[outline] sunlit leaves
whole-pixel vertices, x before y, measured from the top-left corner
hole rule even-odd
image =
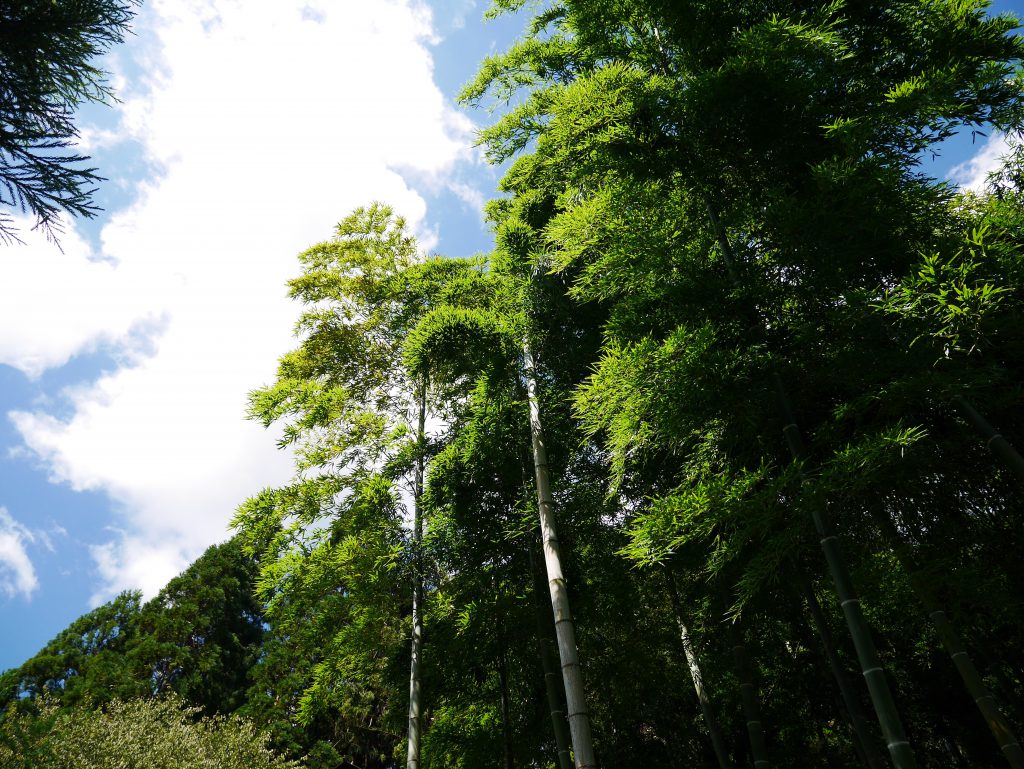
[[[120,769],[131,766],[172,767],[183,769],[202,769],[213,765],[227,769],[297,769],[299,764],[275,754],[268,746],[266,735],[259,733],[251,722],[235,717],[201,717],[197,709],[185,707],[176,697],[154,700],[114,701],[102,708],[59,712],[52,703],[44,703],[38,716],[13,715],[0,723],[0,764],[7,766],[31,766],[37,769]]]
[[[937,349],[938,357],[948,357],[956,353],[971,354],[986,344],[986,329],[991,325],[991,316],[999,311],[1004,296],[1011,289],[995,283],[991,260],[987,258],[985,241],[988,227],[972,230],[961,248],[947,258],[937,254],[924,254],[915,274],[905,279],[897,286],[886,293],[881,309],[920,328],[919,335],[911,343],[916,343],[926,336]]]

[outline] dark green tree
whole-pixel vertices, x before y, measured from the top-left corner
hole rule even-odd
[[[124,592],[109,602],[75,620],[35,655],[18,668],[6,671],[0,678],[0,696],[5,707],[13,702],[45,696],[70,707],[83,703],[102,703],[114,698],[130,698],[138,693],[141,682],[131,675],[126,653],[136,639],[140,608],[140,592]]]
[[[46,696],[54,703],[66,708],[99,706],[113,699],[147,698],[173,693],[210,715],[235,712],[245,701],[250,682],[250,670],[260,653],[264,622],[261,607],[254,598],[256,563],[244,554],[238,540],[211,547],[149,602],[140,605],[139,592],[128,592],[78,619],[20,667],[5,672],[0,680],[3,703]]]

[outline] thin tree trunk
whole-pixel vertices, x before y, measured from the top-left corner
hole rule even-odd
[[[813,623],[822,645],[832,674],[839,689],[843,704],[849,717],[855,743],[866,765],[871,769],[882,769],[884,763],[877,750],[860,703],[846,670],[839,659],[836,645],[811,584],[801,576],[800,584],[809,608]]]
[[[541,597],[544,586],[544,582],[535,564],[532,545],[528,549],[531,573],[534,579],[534,601],[539,652],[558,759],[559,769],[572,769],[572,762],[566,716],[563,701],[563,696],[559,684],[559,676],[554,664],[551,647],[553,643],[550,634],[551,616],[545,612]]]
[[[720,769],[734,769],[728,756],[717,721],[712,710],[710,701],[704,686],[703,677],[689,631],[686,624],[674,577],[670,568],[665,571],[673,610],[680,633],[681,641],[691,677],[705,723]]]
[[[736,672],[740,683],[741,701],[748,735],[750,743],[754,769],[771,769],[771,764],[769,760],[765,739],[758,692],[753,676],[746,647],[739,628],[735,623],[727,619],[726,621],[733,651]]]
[[[820,541],[854,645],[864,678],[892,760],[896,769],[917,769],[917,763],[900,718],[873,639],[864,616],[845,561],[841,555],[837,530],[826,507],[820,504],[812,509],[812,516]],[[784,422],[783,433],[794,461],[802,461],[805,454],[802,437],[796,423],[786,390],[779,375],[772,373]]]
[[[510,716],[510,701],[507,674],[506,656],[504,639],[499,637],[499,655],[498,666],[501,706],[503,741],[504,765],[505,769],[514,769],[514,764],[512,746],[512,736]]]
[[[423,591],[422,554],[423,518],[422,501],[425,461],[425,431],[427,378],[425,374],[421,379],[418,403],[417,451],[414,480],[413,578],[412,624],[408,734],[407,769],[419,769],[422,719],[421,706],[421,659],[423,636],[422,609]]]
[[[1006,467],[1014,473],[1020,481],[1024,481],[1024,459],[1002,435],[962,396],[956,396],[953,400],[954,404],[966,420],[985,441],[985,445],[1002,460]]]
[[[941,604],[930,588],[920,576],[915,562],[891,520],[884,512],[872,510],[873,516],[892,546],[899,562],[907,576],[913,590],[924,607],[931,620],[943,647],[950,656],[969,694],[975,703],[1007,761],[1013,769],[1024,769],[1024,752],[1006,717],[1001,712],[996,700],[987,686]]]
[[[571,614],[557,537],[554,526],[553,504],[544,438],[541,424],[537,388],[535,362],[528,343],[524,341],[524,359],[529,403],[531,434],[544,556],[548,579],[566,696],[568,716],[576,769],[596,769],[596,761],[594,756],[589,715],[584,694],[573,621]]]

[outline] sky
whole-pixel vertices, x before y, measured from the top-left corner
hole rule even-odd
[[[493,196],[500,171],[486,166],[474,145],[474,132],[488,117],[456,106],[454,97],[485,55],[503,49],[522,30],[522,20],[481,21],[484,7],[474,0],[146,0],[128,41],[102,60],[121,102],[111,107],[91,106],[81,111],[82,146],[106,178],[96,197],[104,212],[93,220],[67,221],[60,248],[22,227],[23,245],[0,246],[0,626],[4,627],[0,670],[21,664],[78,615],[130,588],[151,596],[211,544],[225,540],[234,510],[246,497],[290,478],[290,457],[275,447],[275,434],[245,419],[246,392],[272,381],[278,357],[295,345],[291,332],[299,310],[286,298],[285,282],[298,272],[297,253],[331,235],[333,224],[358,205],[385,200],[406,217],[426,251],[462,256],[491,248],[492,240],[481,219],[481,203]],[[965,186],[979,186],[1003,147],[998,137],[961,137],[949,143],[931,168]],[[994,8],[1022,13],[1021,0],[994,3]]]

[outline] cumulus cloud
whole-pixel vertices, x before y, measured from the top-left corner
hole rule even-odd
[[[987,138],[973,157],[966,161],[953,167],[949,172],[950,180],[965,190],[971,190],[975,192],[982,192],[986,185],[989,174],[998,168],[1004,156],[1009,153],[1010,148],[1006,134],[995,132]]]
[[[38,580],[32,563],[28,555],[26,545],[35,541],[35,535],[28,529],[13,519],[5,508],[0,507],[0,591],[9,598],[20,594],[28,599],[38,587]]]
[[[116,343],[123,355],[131,350],[128,341],[139,336],[133,333],[160,322],[159,311],[142,289],[147,278],[139,273],[139,264],[119,266],[101,259],[66,219],[60,247],[48,241],[40,231],[31,231],[31,219],[21,218],[15,224],[26,247],[6,247],[0,269],[0,362],[17,368],[34,378],[47,369],[65,364],[73,355]]]
[[[245,392],[272,380],[277,357],[294,344],[290,334],[298,310],[286,300],[284,282],[297,272],[296,253],[329,235],[333,224],[355,206],[376,199],[390,202],[429,240],[425,201],[405,179],[425,179],[443,187],[459,162],[471,162],[469,121],[453,109],[434,83],[429,45],[434,39],[429,9],[410,0],[328,4],[296,0],[166,0],[142,6],[137,38],[119,52],[130,87],[119,106],[119,134],[136,142],[159,175],[139,183],[134,204],[109,218],[96,252],[70,227],[61,252],[38,241],[10,250],[0,268],[0,359],[32,375],[98,345],[120,352],[123,366],[64,393],[73,415],[62,419],[44,407],[10,414],[26,445],[45,463],[54,481],[108,493],[119,509],[118,529],[96,543],[92,553],[103,582],[95,600],[134,586],[153,592],[208,544],[223,539],[232,510],[247,496],[290,475],[290,464],[262,429],[244,420]],[[132,66],[146,75],[131,79]]]
[[[128,532],[115,530],[119,537],[114,541],[92,546],[90,552],[101,578],[100,587],[90,596],[90,606],[96,607],[110,599],[112,591],[123,589],[139,589],[147,596],[153,596],[174,576],[181,572],[188,562],[182,556],[190,550],[186,542],[154,541],[145,536],[135,536]]]

